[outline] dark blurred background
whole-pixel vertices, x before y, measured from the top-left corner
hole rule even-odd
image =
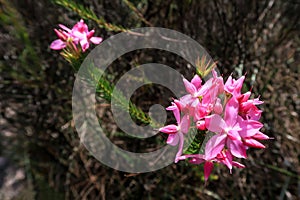
[[[185,163],[173,164],[158,171],[142,174],[129,174],[106,167],[92,157],[80,143],[72,120],[71,101],[74,76],[74,70],[56,51],[50,50],[49,45],[56,37],[53,29],[60,23],[71,26],[84,17],[80,11],[68,9],[49,0],[0,0],[0,69],[1,73],[0,82],[0,199],[162,199],[300,199],[300,120],[300,76],[300,37],[299,30],[300,2],[295,0],[254,0],[235,1],[219,0],[206,1],[186,0],[143,1],[107,0],[80,0],[73,1],[92,11],[107,22],[127,28],[150,26],[163,27],[179,31],[198,41],[218,63],[218,68],[226,79],[232,72],[236,77],[246,73],[246,87],[265,102],[260,108],[264,111],[261,120],[264,124],[263,132],[275,139],[264,142],[267,148],[262,150],[249,150],[249,159],[241,161],[247,166],[242,170],[234,170],[231,175],[224,166],[215,167],[214,175],[208,183],[204,184],[201,166],[192,166]],[[153,60],[170,65],[191,77],[193,72],[184,65],[184,61],[172,54],[162,53],[160,58],[155,58],[155,53],[150,51],[145,53],[130,53],[114,64],[119,66],[120,72],[130,69],[130,63],[139,64]],[[86,20],[90,27],[95,28],[97,35],[105,39],[117,33],[99,27],[94,20]],[[111,115],[108,105],[102,117],[107,120],[107,129],[115,133],[117,129],[113,123],[109,123]],[[158,98],[160,93],[146,94],[144,105]],[[110,139],[122,145],[127,140],[112,134]],[[169,101],[164,101],[163,105],[168,105]],[[133,5],[137,10],[132,9],[129,5]]]

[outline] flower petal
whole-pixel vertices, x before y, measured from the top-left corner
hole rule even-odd
[[[180,129],[181,131],[186,134],[187,133],[188,133],[190,125],[190,120],[189,115],[185,114],[187,115],[184,115],[182,119],[181,118]]]
[[[178,132],[178,126],[174,125],[167,125],[167,126],[160,128],[159,131],[165,133],[170,134],[174,134]]]
[[[267,140],[271,138],[259,131],[254,135],[252,137],[253,139],[260,140]]]
[[[183,77],[184,86],[185,84],[186,91],[192,95],[194,95],[197,91],[196,87],[186,79],[184,78]]]
[[[240,123],[239,123],[241,128],[243,129],[240,131],[239,132],[242,137],[251,137],[259,132],[259,131],[263,126],[263,124],[258,121],[254,120],[242,120],[240,117],[239,119]]]
[[[196,88],[197,89],[201,87],[201,85],[202,81],[200,77],[196,74],[191,81],[191,82]]]
[[[173,113],[178,125],[179,125],[180,121],[180,111],[178,105],[176,103],[172,102],[172,105],[166,108],[166,110],[173,111]]]
[[[239,105],[238,102],[235,97],[233,97],[227,102],[226,106],[225,111],[224,121],[225,120],[227,125],[232,127],[236,124],[237,120],[238,112]]]
[[[104,40],[100,37],[91,37],[90,40],[93,44],[98,44],[102,42]]]
[[[226,134],[218,134],[216,135],[215,135],[211,138],[210,138],[206,144],[205,149],[205,159],[207,160],[211,160],[215,158],[223,149],[225,145],[226,138],[227,138]]]
[[[78,38],[80,40],[87,40],[86,35],[86,34],[80,32],[75,30],[75,31],[72,32],[73,37]]]
[[[70,29],[64,25],[63,24],[59,24],[58,26],[69,33],[71,32],[71,29]]]
[[[229,149],[233,156],[234,155],[235,157],[242,158],[247,158],[246,152],[246,148],[243,143],[239,140],[228,140],[228,144],[227,144]]]
[[[243,143],[250,147],[258,148],[262,148],[261,149],[265,148],[265,146],[256,140],[251,138],[245,138],[243,141],[245,142]]]
[[[220,115],[215,114],[205,117],[205,121],[206,127],[207,129],[213,132],[219,133],[223,131],[221,130],[224,130],[227,126],[225,122],[221,117]]]
[[[54,29],[55,32],[59,39],[63,40],[61,41],[66,41],[68,39],[69,35],[69,34],[61,30]]]
[[[221,101],[221,99],[219,98],[217,98],[214,106],[214,112],[217,114],[221,114],[223,111],[223,107]]]
[[[219,155],[218,153],[217,160],[217,161],[227,166],[230,171],[231,174],[232,170],[232,154],[229,152],[231,151],[226,150],[222,151]]]
[[[245,165],[242,164],[238,162],[234,161],[232,161],[232,165],[238,168],[245,168]]]
[[[184,107],[186,107],[193,102],[195,98],[193,98],[191,94],[189,94],[182,96],[180,99],[181,105]]]
[[[83,52],[85,52],[89,47],[89,42],[85,39],[84,39],[80,41],[80,44],[82,48]]]
[[[177,153],[175,159],[175,163],[176,163],[180,160],[178,159],[181,155],[182,156],[184,141],[184,137],[182,132],[178,132],[179,140],[178,152]]]
[[[176,146],[177,145],[179,141],[179,137],[178,134],[169,134],[167,140],[167,144],[171,145],[172,146]]]
[[[205,181],[207,181],[212,171],[214,166],[212,162],[205,162],[204,167],[204,177]]]
[[[55,40],[51,43],[50,48],[54,50],[60,50],[66,47],[66,43],[63,41],[59,39]]]
[[[232,172],[232,153],[231,155],[230,151],[227,150],[225,154],[225,158],[224,163],[228,168],[230,171],[231,174]]]

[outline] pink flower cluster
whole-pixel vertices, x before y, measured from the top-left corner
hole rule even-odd
[[[74,25],[72,29],[70,29],[67,27],[61,24],[59,24],[60,29],[59,30],[55,29],[54,30],[57,35],[59,39],[54,40],[49,47],[54,50],[60,50],[65,48],[70,44],[71,44],[73,48],[77,49],[77,45],[80,44],[82,51],[85,52],[89,47],[90,42],[95,44],[99,44],[103,39],[100,37],[93,37],[93,36],[95,32],[94,30],[89,31],[87,26],[82,19]]]
[[[247,158],[246,150],[250,147],[259,148],[265,148],[265,146],[258,141],[261,140],[266,140],[270,138],[259,130],[264,126],[259,121],[262,111],[257,108],[257,105],[264,103],[258,99],[260,98],[250,99],[251,91],[242,94],[241,91],[245,76],[243,76],[237,80],[233,79],[231,75],[224,84],[223,78],[216,73],[215,70],[212,70],[212,77],[203,84],[201,78],[196,74],[190,82],[184,78],[183,79],[187,94],[179,99],[172,102],[172,105],[165,109],[172,111],[178,124],[168,125],[159,129],[162,132],[168,134],[167,144],[174,146],[178,146],[178,151],[175,158],[175,163],[181,160],[188,159],[189,163],[198,164],[204,163],[204,178],[207,180],[213,168],[213,162],[226,165],[229,169],[231,174],[232,167],[244,168],[245,166],[238,162],[234,161],[234,157],[239,158]],[[204,154],[193,154],[183,155],[183,149],[185,138],[191,128],[191,122],[195,122],[197,129],[207,132],[212,132],[215,134],[206,142]]]

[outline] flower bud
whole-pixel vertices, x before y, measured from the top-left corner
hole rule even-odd
[[[205,120],[200,120],[196,122],[196,128],[200,130],[205,130],[206,128],[205,124]]]

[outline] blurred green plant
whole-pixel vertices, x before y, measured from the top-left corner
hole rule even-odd
[[[39,80],[43,80],[43,73],[41,73],[41,63],[39,58],[36,53],[32,43],[29,37],[28,31],[24,25],[22,18],[17,10],[13,7],[9,1],[5,0],[0,0],[0,2],[2,5],[2,11],[4,11],[0,13],[0,23],[4,27],[11,26],[15,27],[9,32],[13,35],[19,40],[19,44],[23,46],[23,51],[18,55],[18,59],[19,63],[17,70],[8,70],[13,78],[18,81],[26,84],[30,84],[29,80],[33,77]],[[2,66],[6,64],[1,63],[2,67],[0,69],[2,72],[7,68],[11,68],[11,66]]]
[[[91,20],[98,24],[99,27],[102,28],[106,29],[107,31],[124,32],[128,32],[129,30],[121,26],[106,22],[106,21],[104,18],[100,17],[100,18],[91,10],[80,4],[73,1],[67,0],[51,0],[55,3],[78,14],[81,18],[88,20]]]

